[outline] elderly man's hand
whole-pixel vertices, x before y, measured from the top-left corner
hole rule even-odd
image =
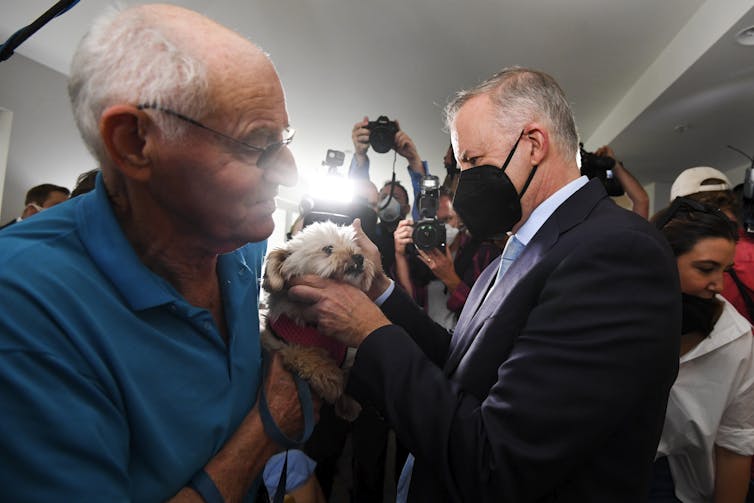
[[[288,295],[290,299],[307,305],[303,311],[306,321],[314,324],[321,333],[333,337],[350,347],[358,347],[364,339],[376,329],[391,324],[382,312],[365,293],[348,284],[310,275],[292,279]]]

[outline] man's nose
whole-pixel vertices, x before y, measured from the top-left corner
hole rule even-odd
[[[289,148],[286,146],[280,149],[276,154],[273,160],[271,160],[270,165],[265,168],[265,178],[268,182],[280,185],[289,186],[295,186],[298,180],[298,174],[295,159]]]

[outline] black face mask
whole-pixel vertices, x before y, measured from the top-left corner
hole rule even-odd
[[[681,333],[685,334],[693,332],[708,336],[711,332],[722,312],[722,303],[715,298],[706,299],[690,295],[684,293],[682,296],[683,316]]]
[[[504,237],[522,217],[522,210],[520,201],[527,189],[538,167],[534,166],[529,175],[520,194],[519,194],[505,171],[513,156],[520,140],[523,135],[523,131],[509,153],[502,167],[491,165],[478,166],[462,171],[459,178],[459,182],[453,202],[453,206],[470,233],[475,239],[484,240]]]

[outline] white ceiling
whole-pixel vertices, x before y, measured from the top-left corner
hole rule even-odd
[[[754,129],[749,118],[754,116],[754,47],[739,47],[732,38],[739,29],[754,25],[754,0],[463,0],[185,0],[173,2],[197,10],[246,35],[270,53],[286,89],[291,120],[298,133],[293,147],[303,178],[322,172],[321,162],[327,149],[351,151],[350,129],[363,115],[397,117],[435,173],[443,175],[442,157],[449,139],[442,127],[442,107],[454,91],[473,85],[504,66],[519,65],[542,69],[552,74],[561,84],[572,103],[580,133],[589,151],[609,142],[628,168],[644,183],[668,183],[684,168],[705,163],[736,174],[748,162],[725,146],[731,144],[754,154]],[[82,0],[72,10],[52,21],[19,48],[15,57],[0,64],[0,106],[15,112],[3,201],[3,219],[16,214],[24,191],[33,184],[51,181],[72,186],[76,175],[94,166],[70,128],[63,80],[75,45],[89,23],[107,2],[99,0]],[[55,0],[3,0],[0,33],[2,41],[50,7]],[[393,156],[372,154],[377,184],[388,178]],[[685,133],[674,132],[677,125],[684,125]],[[283,195],[295,200],[297,190]],[[399,179],[406,170],[399,161]]]

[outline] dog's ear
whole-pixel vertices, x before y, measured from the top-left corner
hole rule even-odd
[[[277,292],[282,291],[285,285],[285,280],[282,274],[282,266],[285,260],[290,256],[290,252],[287,250],[282,248],[278,248],[273,250],[267,255],[265,272],[263,284],[263,288],[269,292]]]

